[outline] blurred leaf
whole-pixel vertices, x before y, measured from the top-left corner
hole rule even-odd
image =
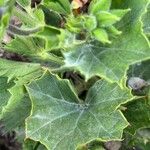
[[[8,81],[10,81],[12,79],[20,78],[26,76],[24,75],[28,75],[31,72],[33,72],[40,69],[41,68],[39,64],[36,64],[32,63],[34,64],[28,63],[18,62],[2,59],[0,57],[0,76],[8,77]]]
[[[9,22],[12,12],[14,4],[15,1],[13,0],[8,0],[10,1],[7,0],[5,1],[1,1],[0,4],[0,39],[1,41],[5,33],[5,31],[8,26]]]
[[[102,11],[100,11],[96,16],[98,22],[98,26],[101,27],[106,27],[114,24],[115,23],[121,19],[115,15],[112,14],[108,12]]]
[[[136,134],[135,133],[138,129],[143,128],[150,127],[150,105],[148,105],[147,100],[146,98],[140,98],[142,99],[138,99],[134,101],[133,101],[126,105],[127,109],[124,113],[125,116],[130,124],[130,125],[127,129],[128,132],[132,134]]]
[[[8,83],[7,80],[7,78],[5,77],[0,77],[0,116],[3,108],[3,106],[5,106],[6,105],[11,95],[8,90],[8,89],[12,87],[10,86],[13,86],[13,83],[12,82]]]
[[[89,10],[89,14],[95,14],[99,12],[100,11],[109,11],[111,4],[111,0],[93,0],[90,4],[89,8],[88,12]]]
[[[98,28],[93,31],[94,36],[96,39],[104,44],[107,43],[111,43],[111,41],[109,41],[107,32],[105,32],[107,31],[101,28]]]
[[[5,60],[1,60],[1,67],[0,65],[1,70],[0,75],[6,77],[8,77],[8,80],[13,79],[14,79],[15,84],[13,87],[9,88],[9,91],[11,95],[7,101],[7,105],[5,102],[3,105],[3,110],[1,116],[1,122],[2,120],[4,127],[5,125],[5,130],[9,130],[13,129],[22,124],[26,117],[28,117],[30,113],[31,109],[31,102],[26,91],[24,87],[24,84],[26,84],[42,75],[42,71],[40,65],[36,64],[24,63],[16,62]],[[6,85],[9,86],[8,82]]]
[[[55,11],[61,14],[68,15],[71,13],[71,6],[69,0],[43,0],[43,5],[50,9]]]
[[[143,25],[144,32],[150,39],[150,1],[149,4],[147,7],[147,11],[146,12],[142,17]]]
[[[129,78],[132,77],[138,77],[145,80],[146,81],[150,81],[150,60],[146,60],[146,61],[141,62],[131,65],[128,72],[128,76]]]
[[[27,139],[23,144],[23,150],[35,150],[33,149],[40,150],[47,150],[46,147],[37,141],[33,141],[29,139]]]
[[[20,5],[25,9],[30,9],[31,7],[31,0],[16,0],[19,5]]]

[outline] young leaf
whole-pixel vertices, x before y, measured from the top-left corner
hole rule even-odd
[[[98,22],[98,26],[101,27],[106,27],[114,24],[115,23],[121,19],[115,15],[112,14],[108,12],[102,11],[100,11],[96,16]]]
[[[96,28],[93,32],[94,36],[96,39],[104,44],[107,43],[111,43],[108,38],[108,34],[107,34],[106,30],[105,30],[101,28]]]
[[[113,35],[111,36],[120,35],[122,32],[118,30],[113,26],[111,26],[107,28],[108,35],[109,34]]]
[[[113,9],[109,11],[111,14],[115,15],[120,18],[124,17],[130,10],[131,9]]]
[[[108,11],[110,8],[111,4],[111,0],[92,0],[91,4],[90,2],[89,11],[88,9],[89,14],[95,14],[99,12],[100,11]]]
[[[85,16],[85,21],[86,19],[85,24],[85,28],[87,31],[91,31],[95,29],[97,26],[97,21],[95,16]]]
[[[26,137],[34,140],[39,141],[43,144],[49,149],[57,149],[55,150],[69,149],[73,150],[80,144],[96,139],[108,140],[115,139],[121,139],[122,134],[122,130],[129,124],[122,115],[120,111],[116,110],[119,105],[128,101],[132,97],[127,89],[121,90],[117,84],[110,84],[105,81],[99,81],[95,83],[93,87],[91,87],[84,102],[78,99],[78,98],[74,92],[72,87],[68,81],[69,80],[62,80],[55,76],[47,72],[43,77],[27,86],[27,90],[29,94],[32,101],[32,111],[30,116],[26,121]]]

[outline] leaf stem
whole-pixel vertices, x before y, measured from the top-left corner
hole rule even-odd
[[[42,53],[41,55],[40,53],[40,58],[45,61],[50,61],[56,63],[60,65],[63,65],[64,63],[63,59],[54,55],[51,53]]]
[[[8,30],[9,33],[20,35],[27,36],[31,34],[33,34],[39,31],[40,31],[40,27],[33,29],[28,30],[30,29],[26,30],[25,30],[13,25],[9,25]]]

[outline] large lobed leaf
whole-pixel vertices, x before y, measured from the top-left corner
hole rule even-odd
[[[69,68],[71,67],[78,70],[83,74],[85,75],[86,79],[88,79],[94,75],[98,75],[112,82],[116,82],[120,83],[124,76],[127,69],[129,65],[134,63],[135,62],[143,60],[150,58],[150,48],[148,42],[142,32],[141,16],[145,10],[146,7],[148,3],[148,1],[142,0],[125,0],[125,2],[121,3],[120,6],[122,8],[131,8],[131,10],[128,14],[122,21],[122,22],[117,25],[119,29],[123,32],[119,37],[112,40],[112,44],[108,45],[95,44],[91,43],[90,44],[86,43],[82,45],[74,46],[71,50],[70,52],[64,53],[65,59],[65,66],[63,66]],[[114,1],[113,4],[113,8],[115,4],[115,2]]]
[[[110,84],[105,81],[101,81],[96,82],[94,86],[90,88],[85,101],[79,100],[72,88],[68,80],[62,80],[51,74],[48,71],[43,77],[36,81],[33,81],[27,88],[29,94],[32,101],[32,110],[31,115],[26,121],[26,137],[34,140],[39,141],[43,144],[49,149],[61,150],[64,149],[72,150],[76,148],[80,144],[90,141],[97,138],[102,140],[121,139],[122,134],[123,130],[128,124],[128,123],[119,110],[116,110],[119,105],[128,101],[132,97],[127,89],[121,90],[117,84]]]

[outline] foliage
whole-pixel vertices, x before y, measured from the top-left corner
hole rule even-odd
[[[150,44],[149,40],[150,0],[95,0],[79,2],[80,1],[58,0],[44,0],[33,5],[30,0],[8,0],[6,1],[0,1],[0,49],[10,56],[12,54],[18,57],[8,59],[5,55],[0,58],[0,118],[6,132],[13,130],[17,133],[18,140],[23,143],[22,149],[27,150],[60,150],[64,149],[73,150],[89,150],[105,149],[104,142],[111,141],[120,141],[125,138],[122,148],[127,146],[128,137],[132,142],[131,146],[137,145],[146,149],[150,143],[150,139],[146,138],[146,144],[136,135],[142,132],[138,129],[150,127],[150,88]],[[11,40],[4,43],[5,36],[9,36]],[[132,88],[132,84],[137,88]],[[140,83],[141,79],[145,82]]]

